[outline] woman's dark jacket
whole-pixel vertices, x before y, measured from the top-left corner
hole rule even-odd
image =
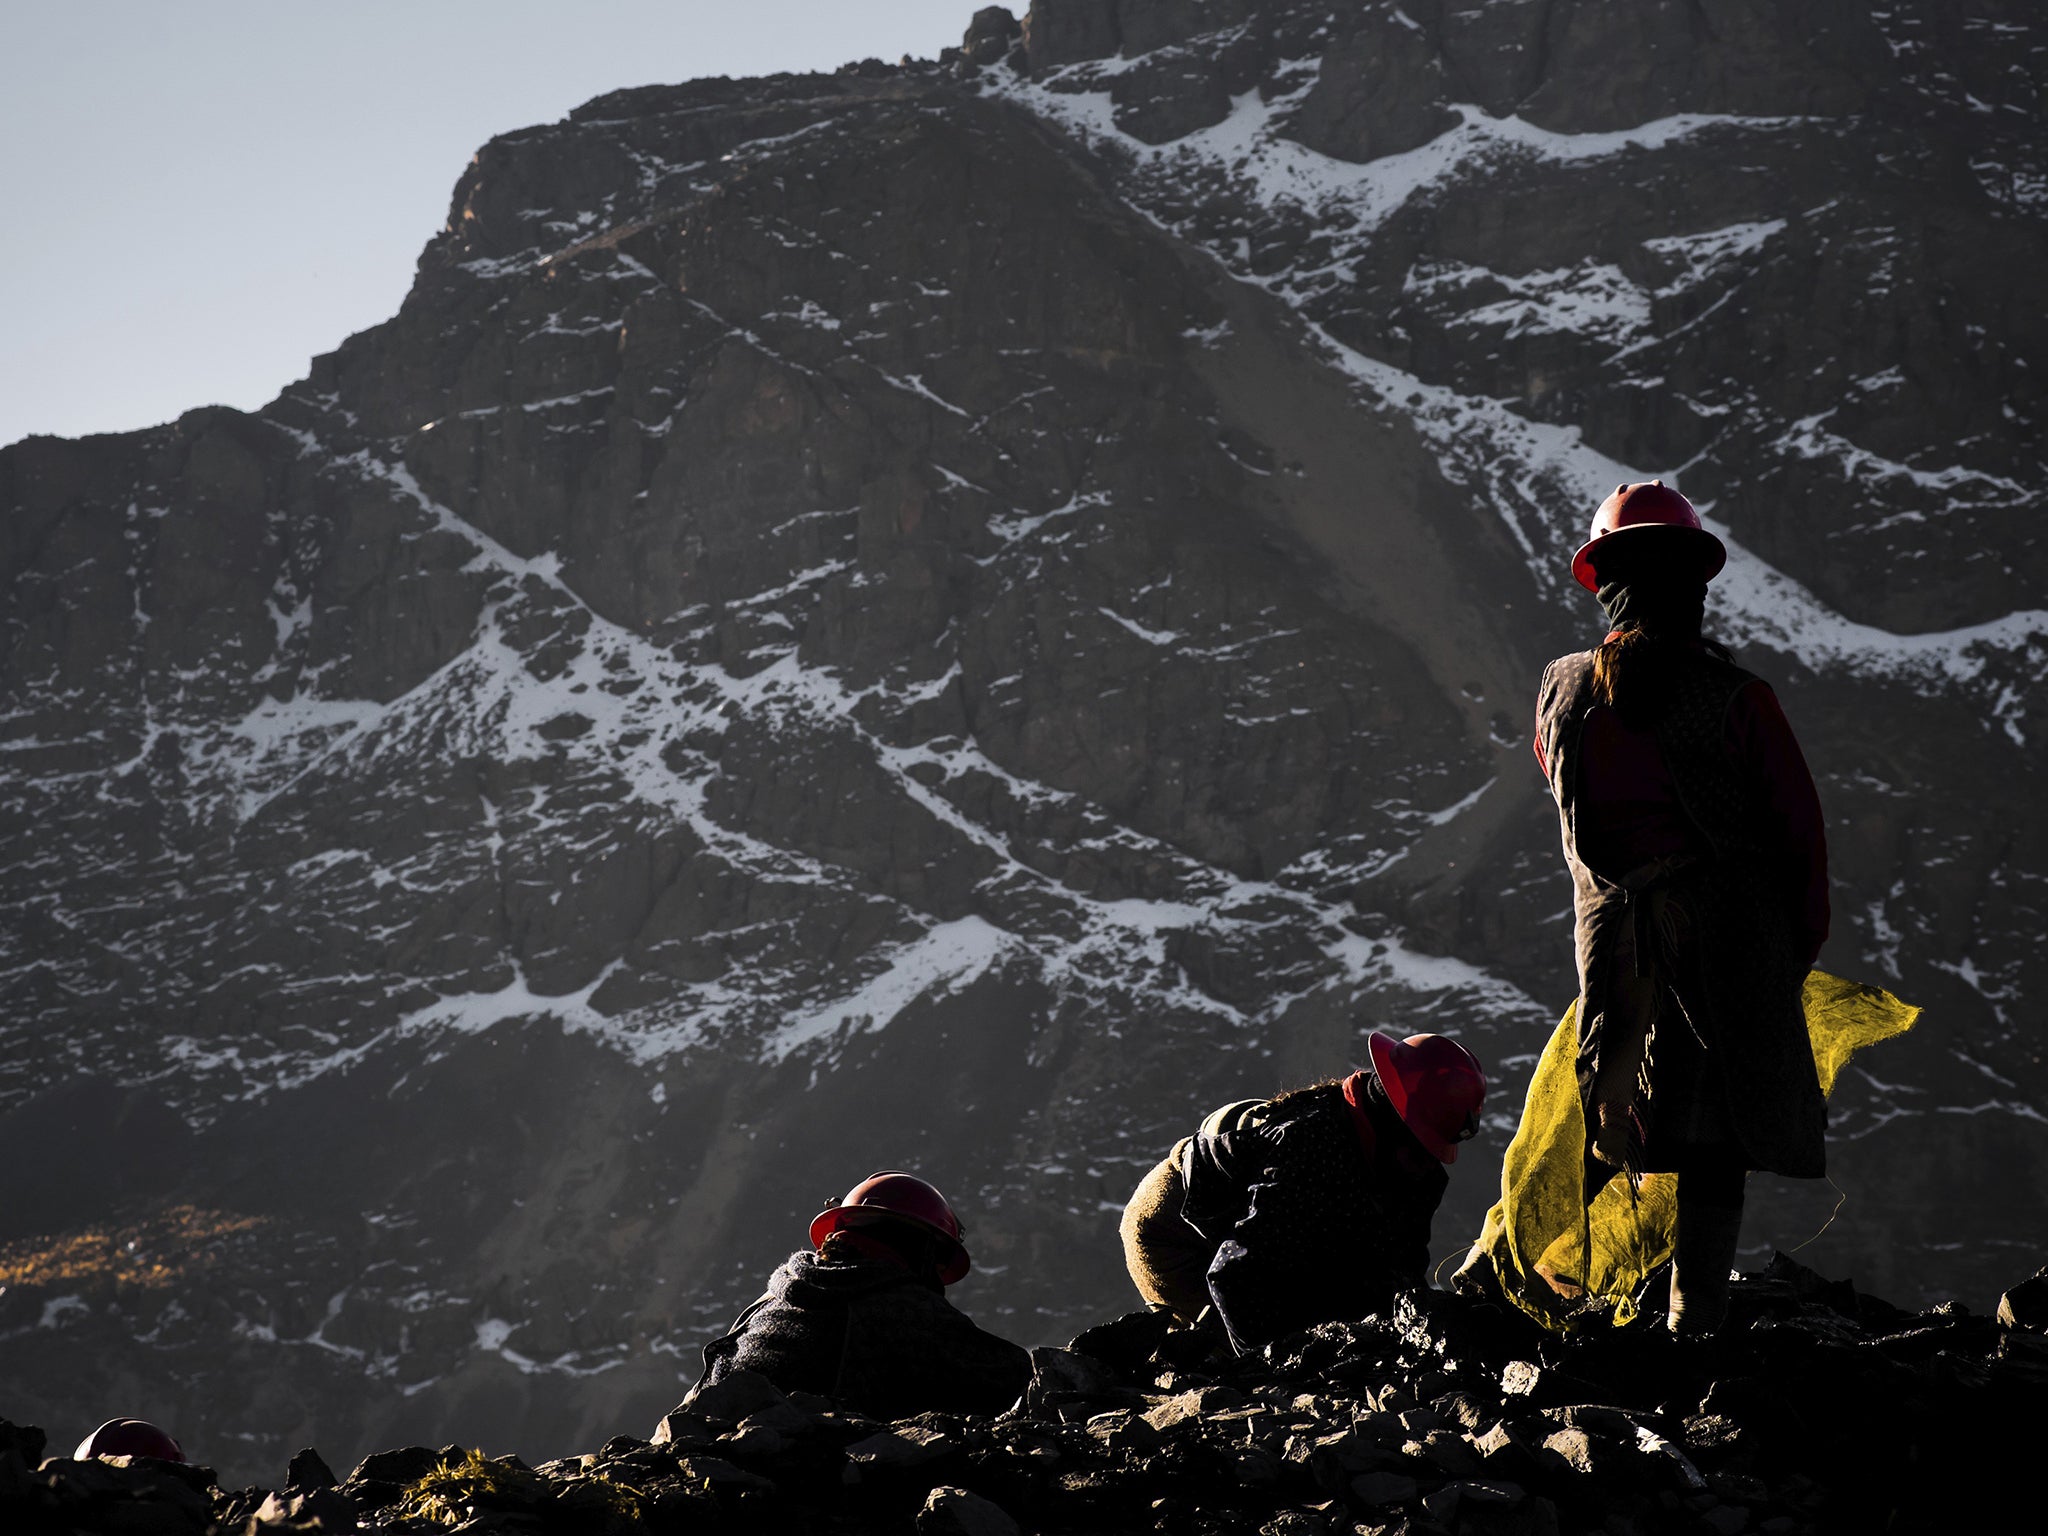
[[[842,1406],[882,1418],[899,1418],[930,1410],[989,1415],[1012,1405],[1033,1373],[1028,1354],[1018,1346],[984,1331],[948,1302],[941,1291],[903,1269],[876,1259],[825,1259],[811,1250],[794,1253],[771,1277],[766,1293],[739,1315],[729,1333],[704,1347],[705,1371],[698,1386],[711,1385],[737,1369],[757,1372],[785,1391],[803,1390],[830,1398]]]
[[[1326,1084],[1279,1099],[1246,1128],[1196,1135],[1188,1147],[1183,1218],[1217,1247],[1207,1275],[1208,1290],[1235,1349],[1246,1353],[1286,1333],[1326,1321],[1358,1318],[1387,1309],[1396,1290],[1421,1285],[1428,1270],[1430,1223],[1448,1182],[1444,1168],[1421,1148],[1377,1090],[1358,1094],[1365,1126],[1363,1134],[1341,1084]]]
[[[1581,1092],[1589,1111],[1601,1053],[1606,981],[1622,925],[1635,923],[1649,883],[1661,882],[1688,915],[1688,938],[1670,981],[1682,1018],[1668,1027],[1690,1027],[1713,1069],[1702,1081],[1725,1098],[1726,1121],[1748,1167],[1813,1178],[1824,1172],[1825,1112],[1801,1005],[1802,982],[1828,929],[1825,844],[1811,778],[1769,690],[1758,678],[1700,646],[1674,664],[1652,725],[1632,730],[1594,697],[1592,651],[1565,656],[1546,668],[1539,696],[1537,749],[1558,808],[1564,853],[1574,886]]]

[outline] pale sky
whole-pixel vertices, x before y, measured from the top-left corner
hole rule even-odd
[[[181,0],[0,0],[0,445],[37,431],[70,436],[151,426],[204,403],[256,409],[305,372],[308,358],[396,312],[423,244],[444,224],[453,185],[476,148],[498,132],[552,120],[601,92],[653,82],[824,69],[858,58],[936,57],[984,0]]]

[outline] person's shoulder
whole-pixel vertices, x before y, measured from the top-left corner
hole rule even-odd
[[[1770,751],[1784,743],[1796,744],[1793,728],[1773,687],[1763,678],[1750,676],[1735,687],[1726,712],[1728,738],[1742,749]]]
[[[1702,643],[1690,651],[1690,665],[1698,673],[1733,691],[1757,685],[1768,689],[1769,684],[1757,674],[1744,667],[1722,646],[1712,643]]]
[[[1743,715],[1783,719],[1783,708],[1772,685],[1764,678],[1736,667],[1737,676],[1733,678],[1734,688],[1732,703],[1736,712]]]
[[[1270,1100],[1261,1098],[1250,1098],[1232,1101],[1211,1111],[1201,1122],[1198,1134],[1212,1137],[1230,1134],[1257,1124],[1270,1106]]]
[[[892,1286],[908,1277],[906,1272],[878,1260],[829,1258],[809,1249],[794,1252],[776,1271],[769,1284],[770,1293],[791,1301],[841,1299]]]
[[[1541,676],[1539,691],[1546,695],[1555,690],[1568,688],[1590,673],[1596,652],[1587,650],[1565,654],[1554,659],[1546,665]]]
[[[879,1287],[860,1298],[859,1316],[871,1323],[931,1330],[957,1330],[974,1327],[971,1319],[940,1290],[905,1276],[909,1283]]]
[[[1711,643],[1692,648],[1670,683],[1673,699],[1684,701],[1692,711],[1718,712],[1724,719],[1735,720],[1744,714],[1746,705],[1769,688],[1761,678],[1738,664],[1725,649]]]
[[[1259,1129],[1271,1145],[1294,1144],[1330,1134],[1335,1127],[1351,1135],[1351,1111],[1345,1099],[1342,1082],[1330,1082],[1295,1091],[1277,1100]]]
[[[791,1253],[770,1275],[767,1286],[768,1295],[776,1297],[785,1297],[794,1289],[799,1290],[813,1282],[812,1277],[822,1263],[819,1255],[813,1250],[806,1248]]]

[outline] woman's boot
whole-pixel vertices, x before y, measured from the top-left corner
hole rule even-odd
[[[1740,1175],[1733,1186],[1734,1203],[1726,1203],[1726,1187],[1701,1191],[1688,1200],[1687,1185],[1696,1175],[1682,1173],[1677,1199],[1677,1225],[1667,1324],[1675,1335],[1706,1336],[1718,1331],[1728,1312],[1731,1272],[1738,1242],[1743,1207]]]

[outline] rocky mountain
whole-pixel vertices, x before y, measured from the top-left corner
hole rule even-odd
[[[241,1480],[273,1479],[287,1452],[459,1439],[540,1457],[653,1422],[816,1205],[877,1165],[922,1169],[963,1207],[978,1264],[962,1306],[1030,1343],[1060,1338],[1126,1305],[1114,1213],[1141,1173],[1211,1104],[1345,1068],[1371,1028],[1454,1030],[1498,1069],[1488,1139],[1460,1162],[1437,1231],[1446,1255],[1478,1230],[1529,1067],[1572,987],[1556,826],[1526,744],[1536,674],[1599,622],[1564,566],[1601,494],[1656,473],[1685,489],[1732,548],[1710,620],[1785,699],[1829,809],[1837,928],[1821,964],[1927,1005],[1920,1029],[1852,1070],[1834,1102],[1833,1187],[1758,1180],[1745,1241],[1787,1247],[1900,1300],[1989,1302],[2048,1232],[2048,1074],[2036,1029],[2048,839],[2037,804],[2048,693],[2048,549],[2036,530],[2048,322],[2027,281],[2048,228],[2047,24],[2032,4],[1733,0],[1038,0],[1020,21],[990,9],[942,60],[622,91],[480,150],[398,316],[344,343],[260,413],[200,409],[161,429],[0,451],[0,1031],[5,1412],[63,1434],[119,1410],[169,1421]]]

